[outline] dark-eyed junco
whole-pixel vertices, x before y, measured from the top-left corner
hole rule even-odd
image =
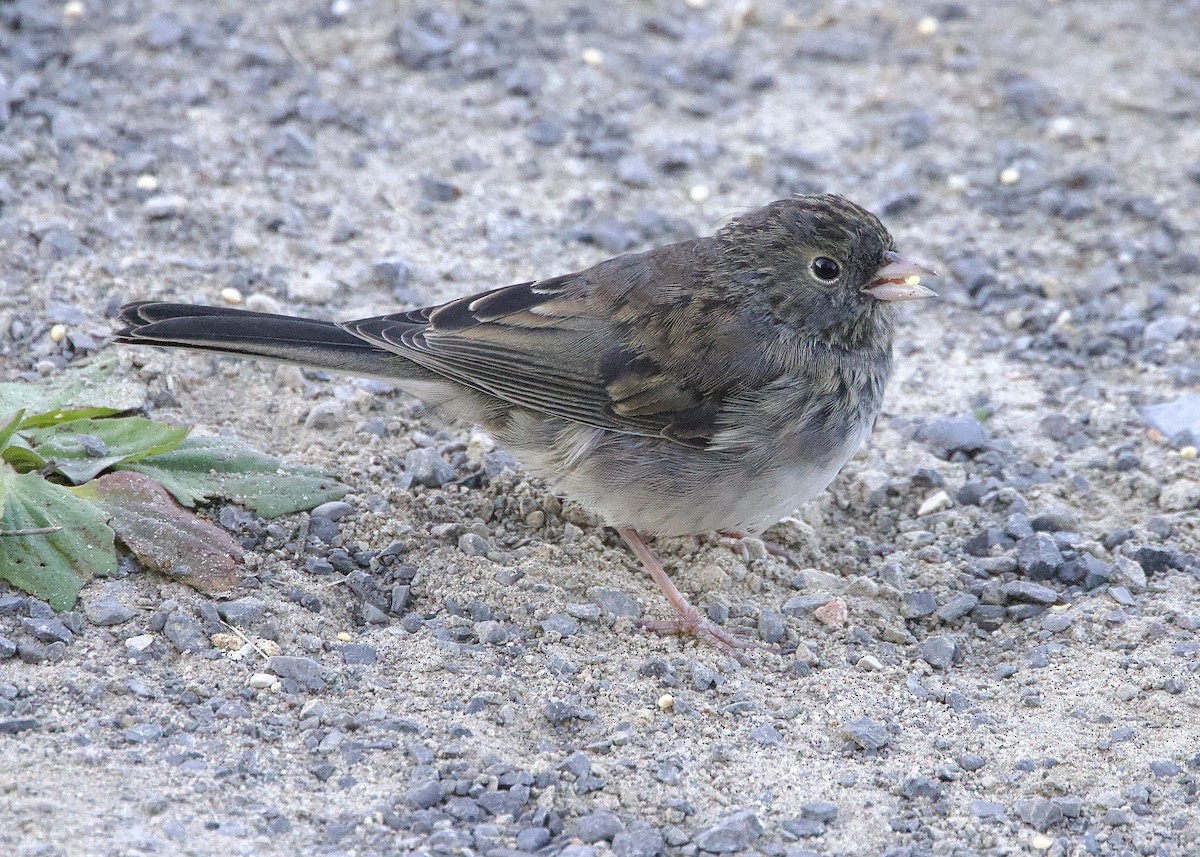
[[[918,278],[932,272],[896,254],[892,237],[874,215],[838,195],[806,195],[775,202],[742,215],[712,236],[610,259],[584,271],[470,295],[439,306],[342,323],[174,303],[140,302],[123,306],[116,342],[202,349],[391,379],[443,417],[482,424],[528,468],[616,528],[668,598],[678,617],[654,628],[691,633],[731,653],[745,644],[692,607],[667,576],[645,537],[690,535],[714,531],[757,534],[826,487],[871,431],[892,366],[893,302],[930,297]]]

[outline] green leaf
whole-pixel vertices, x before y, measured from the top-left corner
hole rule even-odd
[[[113,530],[106,524],[106,515],[95,506],[65,488],[52,484],[34,474],[19,474],[7,467],[0,467],[0,480],[3,484],[4,506],[0,521],[0,576],[19,588],[47,601],[58,611],[73,607],[83,584],[93,576],[106,576],[117,572],[117,560]],[[46,528],[57,528],[54,532],[20,533]]]
[[[20,432],[40,456],[48,461],[53,461],[58,472],[77,485],[86,482],[114,465],[169,451],[178,446],[188,433],[188,429],[157,423],[141,417],[125,417],[105,419],[83,418],[45,428],[35,428]]]
[[[7,447],[9,443],[23,419],[24,409],[18,411],[8,423],[0,429],[0,451]]]
[[[83,367],[59,373],[49,380],[36,383],[16,382],[0,383],[0,415],[6,415],[23,408],[29,413],[38,414],[70,407],[101,407],[124,411],[138,409],[146,400],[146,385],[118,372],[119,358],[115,352],[110,356],[102,357]]]
[[[0,457],[18,472],[22,473],[40,469],[48,463],[39,455],[31,449],[28,443],[19,433],[11,437],[8,445],[0,453]]]
[[[170,452],[145,458],[135,463],[123,463],[117,468],[146,474],[162,484],[182,504],[190,507],[213,497],[222,497],[246,506],[267,518],[312,508],[324,502],[342,498],[350,489],[315,469],[304,467],[283,467],[278,459],[255,450],[241,442],[228,439],[192,435]]]
[[[223,592],[233,587],[240,580],[239,565],[244,552],[239,543],[226,532],[178,506],[164,488],[150,477],[138,473],[123,471],[102,476],[85,485],[70,489],[78,496],[87,498],[109,514],[110,524],[117,536],[138,558],[144,566],[175,578],[203,592]]]
[[[100,418],[114,416],[125,412],[124,410],[105,407],[89,407],[66,410],[60,409],[32,415],[22,420],[20,424],[20,430],[59,425],[76,419],[89,418]]]

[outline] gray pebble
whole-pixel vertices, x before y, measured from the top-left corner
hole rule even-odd
[[[753,810],[741,810],[727,817],[717,824],[701,832],[695,839],[696,846],[702,851],[709,853],[737,853],[750,848],[763,835],[765,828]]]
[[[329,501],[321,504],[311,510],[310,515],[315,518],[322,518],[333,521],[340,521],[350,515],[354,514],[355,508],[350,503],[340,501]]]
[[[654,181],[654,173],[646,159],[641,154],[631,153],[622,157],[617,164],[617,176],[624,183],[632,187],[643,188],[651,186]]]
[[[487,540],[475,533],[464,533],[458,540],[458,547],[461,552],[467,556],[476,557],[486,557],[490,549],[490,546]]]
[[[1016,801],[1014,808],[1016,814],[1025,822],[1036,829],[1043,832],[1063,820],[1063,812],[1061,808],[1051,801],[1041,797],[1034,797]]]
[[[514,817],[520,816],[524,804],[528,801],[530,794],[529,785],[515,785],[509,789],[483,792],[478,799],[479,804],[490,814],[496,816],[506,815]]]
[[[1058,592],[1048,587],[1022,580],[1005,583],[1001,588],[1001,592],[1009,599],[1031,603],[1047,605],[1055,603],[1058,599]]]
[[[760,612],[758,624],[759,636],[766,642],[772,644],[780,642],[784,638],[785,629],[782,619],[778,613],[769,609],[764,609]]]
[[[167,617],[162,630],[164,635],[179,652],[197,652],[209,647],[210,643],[207,636],[195,618],[175,610]]]
[[[546,619],[540,624],[544,631],[556,633],[564,637],[568,637],[573,636],[580,631],[580,626],[579,622],[563,613],[554,613]]]
[[[920,655],[929,665],[938,669],[946,670],[952,666],[957,650],[957,644],[953,637],[946,635],[938,635],[927,638],[921,645]]]
[[[419,190],[422,198],[430,202],[443,203],[453,202],[463,196],[463,191],[455,185],[431,175],[422,175],[419,180]]]
[[[1063,556],[1057,544],[1052,536],[1043,532],[1038,532],[1021,539],[1016,545],[1016,557],[1018,568],[1034,580],[1047,580],[1054,576],[1058,569],[1063,563]]]
[[[612,840],[612,849],[616,857],[655,857],[662,849],[664,845],[664,838],[658,830],[651,828],[640,828],[632,830],[623,831],[615,835]]]
[[[1005,812],[1005,805],[992,801],[979,799],[971,801],[968,808],[971,815],[978,818],[996,818],[1004,816]]]
[[[66,626],[62,620],[55,618],[23,618],[21,623],[26,632],[30,634],[38,640],[46,643],[58,641],[68,644],[74,641],[74,635]]]
[[[986,447],[988,439],[985,429],[973,416],[959,416],[942,418],[924,426],[918,434],[936,453],[946,457],[956,452],[972,453],[980,451]]]
[[[319,430],[327,430],[339,427],[345,420],[345,405],[337,401],[325,401],[317,404],[312,407],[306,417],[304,423],[305,428]]]
[[[372,265],[372,276],[375,281],[394,292],[407,287],[411,277],[411,267],[406,261],[396,258],[388,258],[374,261]]]
[[[838,808],[836,804],[826,801],[813,801],[804,803],[800,807],[802,817],[819,821],[823,823],[829,823],[835,820],[838,814]]]
[[[782,741],[782,736],[774,726],[769,724],[757,727],[749,731],[749,737],[757,743],[763,746],[778,746]]]
[[[441,802],[443,795],[441,783],[435,779],[428,779],[410,786],[404,795],[407,803],[417,809],[429,809],[437,805]]]
[[[286,656],[273,656],[268,658],[266,666],[267,670],[281,678],[291,679],[309,690],[320,691],[325,689],[325,681],[321,673],[321,667],[315,660],[306,657]]]
[[[359,643],[342,643],[340,649],[345,664],[353,665],[368,665],[377,663],[378,659],[377,649],[367,644]]]
[[[406,455],[404,467],[406,477],[410,478],[412,484],[422,485],[428,487],[440,487],[453,478],[454,470],[452,466],[442,458],[436,449],[427,447],[412,450]]]
[[[1052,612],[1045,615],[1040,622],[1040,627],[1044,630],[1054,633],[1059,633],[1065,630],[1071,626],[1074,618],[1068,613],[1064,612]]]
[[[553,119],[544,117],[536,120],[526,129],[526,138],[535,145],[545,147],[551,147],[557,145],[564,139],[565,129],[562,123]]]
[[[860,63],[868,59],[874,49],[872,42],[859,30],[847,27],[830,27],[819,30],[799,33],[794,38],[798,56],[817,60],[848,63]]]
[[[17,646],[15,642],[4,636],[0,635],[0,660],[6,660],[15,656],[17,652]]]
[[[84,613],[90,623],[97,626],[109,626],[118,625],[130,620],[135,615],[134,611],[122,604],[116,597],[109,595],[103,595],[89,601],[84,608]]]
[[[985,760],[976,754],[967,752],[959,755],[956,760],[957,764],[965,771],[972,772],[979,770],[986,764]]]
[[[862,749],[869,751],[877,751],[890,744],[890,735],[884,726],[879,722],[865,716],[852,719],[842,724],[842,731]]]
[[[550,831],[543,827],[530,827],[522,830],[517,834],[515,843],[517,849],[527,852],[533,852],[549,843],[552,837]]]
[[[912,619],[932,615],[937,609],[936,599],[932,591],[926,590],[910,590],[902,593],[901,614],[906,618]]]
[[[640,618],[642,614],[641,608],[637,601],[622,591],[607,587],[590,587],[587,594],[595,604],[605,613],[615,617],[621,617]]]
[[[960,592],[954,595],[936,611],[937,618],[943,622],[950,623],[957,621],[970,613],[979,603],[979,598],[973,594]]]
[[[584,842],[589,844],[602,841],[610,841],[619,833],[625,830],[625,825],[615,814],[605,811],[599,811],[592,814],[581,817],[575,821],[574,835]]]
[[[302,167],[315,165],[317,158],[317,151],[315,142],[306,132],[296,127],[289,126],[277,130],[270,135],[264,144],[264,154],[267,159],[289,166]]]
[[[825,825],[819,821],[814,819],[802,817],[784,820],[780,825],[785,834],[794,839],[815,837],[823,835],[825,831]]]
[[[266,605],[261,599],[251,596],[217,604],[217,611],[221,618],[232,625],[239,626],[252,625],[262,620],[266,613]]]

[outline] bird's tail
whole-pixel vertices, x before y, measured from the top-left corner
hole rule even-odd
[[[121,307],[119,317],[124,326],[113,337],[117,343],[186,348],[279,361],[329,370],[392,378],[420,376],[423,372],[409,360],[356,337],[335,323],[304,318],[226,308],[148,301],[130,303]]]

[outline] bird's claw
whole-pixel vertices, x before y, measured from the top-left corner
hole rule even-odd
[[[694,610],[689,613],[670,620],[654,619],[644,619],[641,624],[646,629],[657,633],[693,636],[732,657],[745,666],[751,665],[749,658],[744,654],[745,650],[761,648],[759,644],[750,639],[751,632],[740,628],[725,628],[705,618]]]

